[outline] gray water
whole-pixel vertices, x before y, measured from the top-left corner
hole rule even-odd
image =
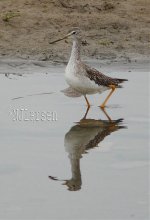
[[[59,91],[67,87],[63,76],[64,70],[64,65],[53,66],[47,63],[31,62],[27,63],[22,61],[1,61],[0,74],[0,86],[1,90],[0,95],[1,104],[0,113],[0,163],[0,219],[37,219],[41,220],[48,219],[120,219],[148,219],[148,194],[149,190],[148,179],[148,123],[149,119],[148,114],[148,79],[149,70],[148,63],[126,63],[106,64],[100,65],[95,60],[90,64],[111,76],[126,78],[130,81],[124,83],[124,89],[118,89],[112,96],[104,112],[97,107],[101,104],[107,95],[107,91],[101,95],[88,96],[92,106],[87,115],[86,119],[83,119],[86,109],[85,100],[82,98],[69,98]]]

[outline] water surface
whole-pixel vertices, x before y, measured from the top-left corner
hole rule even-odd
[[[103,219],[148,219],[148,193],[149,189],[148,180],[148,77],[149,72],[148,64],[138,64],[134,63],[128,64],[119,63],[106,65],[101,65],[101,70],[110,75],[130,80],[124,84],[124,88],[116,91],[110,99],[105,113],[97,107],[102,103],[107,94],[90,96],[89,99],[92,105],[85,119],[84,116],[86,112],[85,100],[82,98],[67,98],[59,91],[67,87],[63,76],[64,70],[64,66],[53,66],[41,63],[32,63],[26,64],[3,62],[0,71],[0,86],[1,90],[0,97],[1,102],[0,117],[0,134],[1,138],[0,145],[0,219]],[[100,69],[99,63],[92,61],[91,64]],[[16,111],[16,110],[23,115],[16,118]]]

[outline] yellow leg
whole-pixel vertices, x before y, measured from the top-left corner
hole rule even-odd
[[[105,108],[101,108],[102,111],[110,122],[112,121],[112,120],[106,111]]]
[[[90,107],[90,104],[85,94],[84,97],[86,101],[88,108]]]
[[[112,94],[115,90],[116,89],[115,85],[111,85],[109,86],[111,89],[111,91],[108,95],[105,100],[100,107],[103,108],[105,107],[106,103]]]
[[[86,117],[89,111],[90,107],[88,105],[86,112],[84,116],[80,121],[84,120],[85,118],[86,120]]]

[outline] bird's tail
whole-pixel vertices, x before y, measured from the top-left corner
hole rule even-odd
[[[125,120],[122,118],[120,118],[114,121],[117,123],[121,123]]]
[[[118,84],[121,84],[126,81],[128,81],[128,79],[121,79],[117,78],[116,80],[118,85],[117,84],[117,88],[123,88],[123,86]]]
[[[124,82],[129,80],[127,79],[117,79],[119,83],[123,83]]]

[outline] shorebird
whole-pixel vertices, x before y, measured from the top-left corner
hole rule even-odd
[[[71,127],[69,131],[66,134],[64,138],[64,143],[65,149],[68,154],[69,160],[70,160],[72,176],[70,179],[60,179],[56,177],[50,176],[49,177],[50,179],[63,182],[63,185],[66,185],[70,191],[76,191],[81,189],[82,181],[82,177],[80,167],[80,160],[84,154],[88,153],[90,149],[91,149],[95,148],[100,146],[99,145],[103,141],[106,137],[117,130],[126,128],[126,127],[122,125],[123,121],[121,118],[116,120],[110,120],[107,113],[107,115],[106,116],[108,120],[102,120],[88,119],[84,116],[75,126]],[[87,112],[84,114],[87,115]]]
[[[65,36],[59,39],[49,43],[52,44],[65,39],[72,36],[73,38],[73,44],[70,58],[65,71],[65,79],[69,86],[70,87],[65,90],[64,89],[64,93],[75,93],[75,96],[79,96],[78,97],[83,95],[86,101],[88,107],[90,107],[90,104],[87,98],[87,95],[99,93],[101,93],[107,90],[111,90],[110,92],[104,101],[99,107],[104,108],[108,100],[111,96],[115,90],[116,88],[120,88],[123,86],[119,85],[128,79],[125,79],[113,78],[105,75],[96,69],[92,68],[81,61],[80,53],[81,43],[80,30],[79,28],[75,28]],[[67,95],[70,96],[72,95]]]

